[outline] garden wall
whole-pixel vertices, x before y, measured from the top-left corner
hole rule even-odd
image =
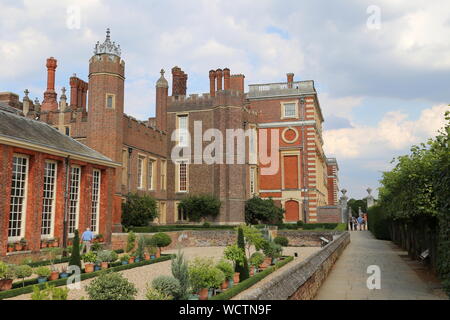
[[[270,280],[260,286],[255,286],[255,289],[250,288],[240,296],[240,300],[310,300],[314,298],[335,262],[350,242],[350,235],[347,231],[339,235],[330,243],[321,250],[302,262],[291,262],[282,269],[275,272]]]
[[[185,230],[187,231],[182,231],[164,232],[172,238],[172,244],[164,249],[176,249],[179,245],[182,247],[210,247],[215,246],[221,247],[236,243],[237,236],[235,230]],[[284,236],[288,238],[290,246],[319,247],[321,242],[320,237],[324,237],[331,241],[334,235],[342,233],[337,231],[325,231],[321,232],[288,230],[274,230],[271,233],[272,237],[279,236]],[[127,237],[127,233],[112,233],[112,249],[122,249],[126,247]],[[149,236],[154,234],[152,233],[140,233],[136,235],[142,235]]]

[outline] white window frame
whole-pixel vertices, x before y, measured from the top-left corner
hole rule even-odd
[[[82,170],[80,166],[76,165],[71,165],[70,168],[70,177],[69,200],[69,206],[68,227],[68,231],[69,237],[73,237],[74,235],[74,230],[77,230],[79,222],[80,199],[80,193],[81,195],[80,188],[81,184]],[[73,185],[73,171],[74,169],[78,169],[78,178],[77,185],[75,186]],[[72,220],[71,215],[75,215],[75,219],[73,229],[71,233],[71,222]],[[76,199],[72,199],[73,192],[73,188],[74,186],[77,190]],[[75,203],[76,207],[75,208],[75,212],[71,212],[72,208],[73,208],[72,201],[76,201]]]
[[[147,163],[147,170],[146,175],[147,173],[147,186],[150,191],[156,190],[155,185],[155,167],[157,162],[155,158],[149,157],[148,156]],[[150,168],[150,163],[151,165],[151,171]]]
[[[167,161],[165,160],[161,160],[160,163],[161,169],[160,175],[161,181],[161,185],[160,189],[162,190],[166,190],[166,186],[167,180],[166,175],[167,177]]]
[[[105,108],[107,109],[111,109],[111,110],[115,109],[115,99],[116,95],[111,93],[106,93],[105,102]],[[111,97],[112,101],[112,106],[110,107],[108,107],[108,98]]]
[[[147,158],[143,155],[138,155],[137,170],[137,187],[139,190],[143,190],[144,189],[145,179],[145,172],[146,174],[145,166],[145,158]]]
[[[14,158],[18,158],[25,159],[25,180],[16,180],[16,182],[23,182],[24,184],[22,191],[23,193],[21,197],[13,196],[13,190],[16,190],[12,186],[14,181],[14,177],[12,176],[11,183],[10,210],[8,224],[8,241],[20,241],[24,237],[26,228],[26,213],[28,189],[29,168],[29,164],[30,158],[28,155],[18,154],[13,154],[13,164],[14,162]],[[13,230],[19,230],[19,234],[14,236],[10,236],[11,226],[12,221],[11,218],[11,207],[13,204],[14,199],[22,199],[21,212],[15,212],[20,215],[20,219],[16,219],[13,221],[20,221],[20,228],[16,228]],[[14,170],[14,164],[13,167]]]
[[[99,232],[100,213],[101,195],[101,191],[102,173],[100,169],[93,169],[92,178],[92,187],[91,210],[91,215],[90,219],[91,231],[98,235]],[[98,174],[98,178],[96,183],[96,174]]]
[[[42,204],[43,202],[41,217],[41,238],[45,239],[49,238],[53,238],[54,234],[55,214],[56,203],[57,181],[58,175],[57,173],[58,169],[58,165],[56,161],[50,160],[46,160],[44,170],[44,186]],[[47,165],[52,164],[54,165],[54,174],[53,179],[53,183],[52,190],[46,190],[46,184],[45,179],[47,171]],[[47,235],[43,233],[44,216],[50,214],[50,218],[45,220],[50,220],[50,231]],[[50,212],[44,210],[46,206],[45,201],[46,199],[51,201],[51,208]],[[51,199],[46,196],[46,192],[51,192],[53,195]]]
[[[250,192],[250,196],[252,196],[258,194],[257,190],[257,169],[255,166],[251,166],[249,169],[249,176]]]
[[[188,147],[190,143],[189,134],[189,115],[187,114],[177,114],[177,128],[178,136],[177,138],[178,146],[183,147]],[[182,127],[181,124],[181,119],[185,119],[186,123],[185,122],[186,127]]]
[[[299,118],[298,101],[290,101],[288,102],[281,102],[281,119]],[[286,115],[286,105],[294,105],[294,115]]]
[[[181,159],[176,161],[176,180],[177,192],[180,193],[187,193],[189,190],[189,161],[186,159]],[[182,163],[186,165],[186,188],[185,190],[181,190],[181,172],[180,172]]]

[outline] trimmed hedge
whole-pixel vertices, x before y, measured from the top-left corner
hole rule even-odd
[[[294,259],[291,255],[285,259],[276,263],[275,265],[268,268],[263,271],[258,273],[253,276],[234,286],[226,291],[211,298],[208,300],[228,300],[232,298],[238,294],[246,290],[254,285],[258,282],[263,279],[270,274],[279,269]]]
[[[16,296],[33,292],[33,286],[36,285],[41,289],[45,288],[46,284],[53,285],[57,287],[65,285],[67,282],[67,278],[65,278],[38,284],[36,279],[32,279],[25,282],[26,283],[28,282],[25,287],[21,287],[22,283],[20,283],[20,287],[18,288],[0,292],[0,300],[11,298]],[[152,264],[165,261],[172,259],[172,255],[164,255],[159,258],[147,261],[143,261],[136,263],[131,264],[123,265],[119,262],[114,264],[107,270],[115,272],[121,271]],[[99,270],[91,273],[86,273],[82,272],[80,275],[81,281],[96,277],[100,275],[100,273],[106,270]]]
[[[377,239],[382,240],[391,240],[389,232],[389,224],[390,222],[386,216],[385,211],[378,205],[368,208],[368,228]]]

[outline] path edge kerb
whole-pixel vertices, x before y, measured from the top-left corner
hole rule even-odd
[[[319,288],[326,278],[332,266],[343,251],[350,242],[350,233],[347,231],[341,234],[333,241],[327,245],[318,252],[309,257],[302,262],[296,263],[295,260],[287,265],[283,268],[273,273],[273,277],[270,281],[259,286],[255,284],[255,288],[250,288],[245,292],[240,295],[239,300],[279,300],[298,299],[299,295],[305,297],[305,293],[298,292],[310,279],[315,283],[309,284],[308,288],[305,288],[307,299],[313,299]],[[323,273],[319,276],[316,274]]]

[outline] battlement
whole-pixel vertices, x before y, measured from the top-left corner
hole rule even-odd
[[[191,94],[188,96],[175,96],[169,97],[168,104],[169,112],[171,108],[182,108],[186,110],[194,109],[198,109],[209,108],[217,106],[241,106],[244,102],[245,95],[240,91],[236,90],[229,90],[223,91],[217,91],[215,96],[212,96],[208,93],[203,93],[202,95],[196,94]]]
[[[127,121],[127,127],[133,130],[134,128],[138,130],[139,131],[143,130],[144,132],[147,131],[150,133],[166,134],[163,131],[159,130],[153,125],[152,125],[151,121],[142,121],[137,119],[132,116],[128,115],[124,113],[123,116],[124,116],[124,120]]]

